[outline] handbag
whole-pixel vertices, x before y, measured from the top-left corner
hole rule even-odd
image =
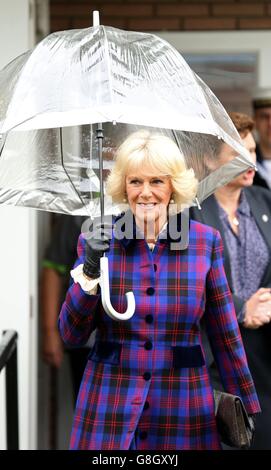
[[[224,444],[241,449],[249,449],[252,443],[255,429],[254,417],[248,416],[241,398],[235,395],[224,392],[218,390],[214,390],[215,411],[217,428],[221,438],[221,440]]]

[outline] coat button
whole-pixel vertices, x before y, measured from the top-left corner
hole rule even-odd
[[[142,440],[146,439],[148,435],[149,434],[145,431],[140,431],[139,434],[139,438]]]
[[[269,219],[267,215],[265,214],[262,215],[262,219],[264,222],[268,222]]]
[[[145,372],[143,375],[144,380],[146,381],[150,380],[151,376],[151,373],[149,372]]]
[[[148,295],[153,295],[155,293],[155,289],[152,287],[150,287],[146,289],[147,296]]]
[[[153,315],[151,314],[147,314],[145,317],[145,319],[146,323],[150,324],[153,323]]]
[[[152,342],[148,340],[148,341],[145,342],[144,347],[146,350],[151,350],[153,346]]]
[[[145,410],[149,409],[150,405],[148,401],[146,401],[144,405],[143,410]]]

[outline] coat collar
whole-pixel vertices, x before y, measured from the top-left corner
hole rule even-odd
[[[271,253],[271,240],[270,233],[271,225],[270,208],[263,205],[255,196],[254,191],[255,187],[247,188],[243,190],[245,194],[252,214],[255,220]]]
[[[114,223],[114,234],[115,238],[120,240],[120,242],[125,249],[134,244],[136,240],[140,239],[144,239],[144,235],[137,226],[134,217],[130,209],[126,212],[124,212],[115,218]],[[182,236],[181,232],[182,224],[182,214],[181,212],[177,214],[176,226],[177,232],[180,235],[175,238],[171,237],[171,232],[169,228],[171,226],[170,222],[172,217],[176,216],[170,216],[168,220],[167,226],[161,231],[158,238],[159,242],[163,244],[175,243],[180,243]],[[125,220],[128,222],[128,231],[125,225]],[[188,222],[190,228],[190,219]],[[131,227],[129,227],[130,222]],[[124,229],[126,233],[124,234]]]

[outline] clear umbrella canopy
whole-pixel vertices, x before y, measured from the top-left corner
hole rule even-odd
[[[177,50],[155,35],[124,31],[109,27],[99,26],[90,28],[52,33],[32,50],[15,59],[0,72],[0,132],[2,136],[0,143],[0,203],[26,206],[68,214],[99,215],[99,188],[98,151],[95,131],[97,123],[104,123],[104,146],[103,157],[104,177],[112,166],[116,148],[131,132],[146,127],[169,136],[177,142],[188,167],[193,167],[200,182],[198,196],[200,202],[215,190],[252,165],[249,155],[242,145],[239,135],[222,105],[203,81],[193,72]],[[232,159],[227,164],[220,156],[223,142],[232,148]],[[120,208],[105,203],[105,212],[118,212]]]

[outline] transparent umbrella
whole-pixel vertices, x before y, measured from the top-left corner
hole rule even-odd
[[[121,208],[108,201],[103,189],[103,180],[113,163],[116,148],[132,131],[144,127],[167,135],[176,141],[188,167],[193,168],[200,183],[195,203],[199,203],[216,189],[253,165],[232,122],[221,104],[204,82],[192,71],[179,52],[166,42],[155,35],[128,31],[98,25],[86,29],[62,31],[49,35],[32,50],[16,58],[0,72],[0,204],[25,206],[67,214],[95,216],[120,212]],[[220,150],[223,142],[232,148],[232,160],[224,165]],[[118,319],[126,319],[127,315],[119,314]]]

